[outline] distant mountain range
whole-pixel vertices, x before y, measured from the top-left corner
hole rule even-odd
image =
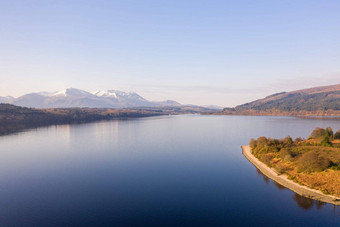
[[[257,115],[335,115],[340,116],[340,84],[336,85],[317,87],[306,89],[289,92],[283,92],[271,95],[261,99],[252,102],[237,106],[234,108],[225,108],[222,113],[225,114],[234,114]]]
[[[173,106],[180,106],[181,104],[173,100],[169,100],[158,102],[149,101],[134,92],[126,92],[115,90],[101,91],[89,92],[74,88],[70,88],[65,90],[54,92],[47,92],[31,93],[15,98],[10,96],[6,97],[0,97],[0,103],[7,103],[19,106],[39,108],[71,108],[78,107],[101,108],[118,108],[141,107],[150,107]]]

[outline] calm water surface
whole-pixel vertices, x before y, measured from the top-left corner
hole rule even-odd
[[[266,178],[242,155],[240,146],[248,143],[250,139],[265,136],[280,138],[287,136],[306,138],[314,128],[331,126],[335,130],[340,129],[340,120],[330,120],[303,119],[284,117],[216,116],[183,115],[120,121],[114,121],[77,125],[53,126],[0,137],[0,226],[180,226],[224,226],[228,225],[259,226],[267,225],[278,226],[340,226],[340,208],[301,197]]]

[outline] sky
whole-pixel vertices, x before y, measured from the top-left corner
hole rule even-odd
[[[340,83],[340,1],[278,1],[274,0],[264,1],[166,0],[135,0],[109,1],[99,0],[93,1],[53,0],[0,0],[0,96],[10,95],[16,97],[30,92],[56,91],[71,87],[90,91],[116,89],[136,92],[145,98],[151,100],[161,100],[172,99],[184,104],[213,105],[231,107],[279,92]]]

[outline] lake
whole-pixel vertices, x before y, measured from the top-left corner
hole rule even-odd
[[[307,138],[314,128],[331,126],[335,132],[340,129],[340,120],[305,119],[289,117],[179,115],[127,120],[109,121],[76,125],[66,125],[46,127],[0,137],[0,226],[227,226],[265,226],[333,226],[340,225],[340,208],[335,206],[304,198],[266,178],[242,154],[241,145],[248,144],[249,140],[261,136],[268,136],[274,138],[282,138],[287,136]]]

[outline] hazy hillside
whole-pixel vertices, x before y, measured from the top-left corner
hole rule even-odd
[[[273,115],[282,114],[287,115],[285,114],[318,115],[340,115],[340,84],[337,85],[325,86],[306,89],[289,92],[283,92],[275,94],[268,96],[263,99],[258,100],[238,106],[234,108],[225,108],[223,111],[224,114],[268,114]]]

